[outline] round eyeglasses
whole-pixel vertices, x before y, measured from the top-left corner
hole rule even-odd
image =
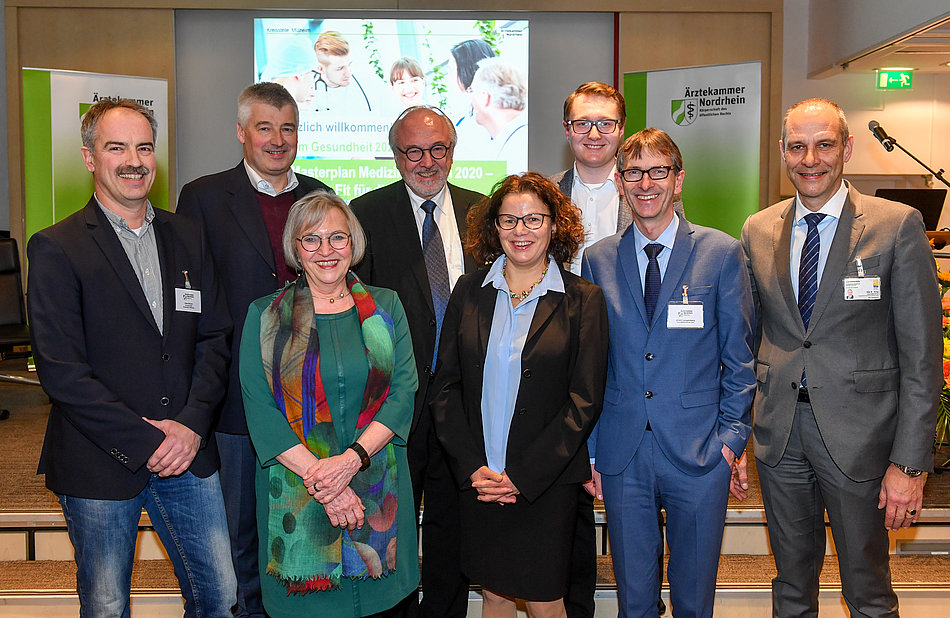
[[[335,232],[325,237],[314,234],[310,234],[297,238],[303,249],[311,253],[315,252],[321,247],[323,240],[327,240],[330,247],[335,250],[341,250],[346,248],[349,244],[351,236],[349,234],[341,232]]]
[[[405,155],[408,160],[412,162],[417,162],[422,160],[425,152],[429,152],[432,159],[439,160],[445,158],[448,153],[449,148],[442,144],[437,144],[427,148],[411,147],[405,150],[397,147],[398,151]]]
[[[634,168],[630,168],[618,171],[622,178],[628,182],[639,182],[646,173],[651,180],[663,180],[669,176],[670,171],[677,169],[675,166],[656,166],[645,170]]]
[[[517,216],[504,214],[496,216],[496,223],[499,228],[503,230],[511,230],[515,228],[520,220],[523,223],[524,227],[530,230],[536,230],[542,227],[545,217],[550,217],[551,215],[539,213],[530,213],[518,218]]]
[[[597,120],[582,119],[578,119],[565,122],[570,126],[576,134],[588,134],[595,125],[599,133],[604,134],[612,134],[616,129],[619,124],[619,120],[615,119],[601,119]]]

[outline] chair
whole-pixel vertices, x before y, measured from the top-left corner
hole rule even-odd
[[[11,238],[0,238],[0,360],[12,357],[29,355],[30,335],[25,308],[19,256],[16,239]],[[0,380],[12,382],[39,385],[37,380],[0,372]],[[0,421],[9,417],[9,411],[0,409]]]

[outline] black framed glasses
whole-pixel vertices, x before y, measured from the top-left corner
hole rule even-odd
[[[606,134],[611,134],[616,130],[619,124],[619,119],[602,119],[596,120],[580,119],[566,121],[566,124],[570,125],[573,131],[578,134],[588,134],[595,125],[599,133]]]
[[[550,217],[551,215],[540,213],[529,213],[520,218],[513,215],[504,214],[496,216],[495,220],[498,227],[503,230],[511,230],[515,228],[520,220],[523,223],[524,227],[530,230],[536,230],[542,227],[544,223],[545,217]]]
[[[423,157],[425,152],[429,152],[431,157],[436,160],[440,160],[446,157],[448,153],[449,147],[442,144],[437,144],[427,148],[411,147],[405,150],[397,147],[398,151],[405,155],[408,160],[412,162],[419,162]]]
[[[646,170],[635,168],[630,168],[618,171],[623,179],[628,182],[639,182],[646,173],[651,180],[662,180],[668,177],[671,171],[677,169],[675,166],[656,166]]]
[[[314,234],[310,234],[297,238],[303,249],[311,253],[316,252],[321,247],[323,240],[327,240],[330,247],[335,250],[341,250],[346,248],[349,244],[351,236],[349,234],[341,232],[335,232],[325,237]]]

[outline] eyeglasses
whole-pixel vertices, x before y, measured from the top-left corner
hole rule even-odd
[[[335,232],[326,237],[324,237],[314,234],[309,234],[297,239],[300,243],[303,249],[311,253],[316,252],[321,247],[323,240],[327,240],[330,247],[335,250],[341,250],[347,247],[350,241],[350,234],[339,232]]]
[[[619,120],[615,119],[603,119],[598,120],[578,119],[565,122],[570,126],[576,134],[588,134],[595,125],[599,133],[606,134],[610,134],[614,132],[619,124]]]
[[[651,180],[662,180],[668,177],[670,172],[677,168],[674,166],[656,166],[645,170],[634,168],[630,168],[618,171],[623,179],[628,182],[638,182],[642,179],[644,174],[648,175]]]
[[[432,159],[439,160],[445,158],[448,153],[449,148],[442,144],[437,144],[425,149],[417,147],[411,147],[405,150],[397,147],[398,151],[405,155],[408,160],[412,162],[419,162],[423,157],[425,152],[429,152],[432,158]]]
[[[544,223],[545,217],[550,217],[551,215],[539,213],[530,213],[522,217],[517,217],[513,215],[509,215],[505,214],[496,216],[495,220],[498,227],[503,230],[511,230],[515,228],[520,220],[523,223],[524,227],[530,230],[535,230],[541,228]]]

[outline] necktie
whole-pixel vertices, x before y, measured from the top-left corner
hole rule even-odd
[[[645,246],[644,250],[649,260],[645,276],[644,285],[644,299],[648,321],[652,323],[653,316],[658,298],[661,285],[661,279],[657,256],[663,250],[663,245],[658,243],[650,243]]]
[[[436,337],[431,367],[434,369],[437,358],[439,338],[445,311],[450,293],[449,279],[443,243],[439,229],[434,219],[433,212],[436,206],[434,202],[426,199],[421,206],[425,213],[425,217],[422,228],[422,243],[425,262],[436,319]]]
[[[802,248],[799,273],[799,291],[798,304],[804,327],[807,332],[818,288],[818,269],[820,242],[820,238],[817,226],[826,215],[821,213],[811,213],[804,216],[808,228],[805,242]],[[807,388],[807,382],[804,370],[802,371],[801,388]]]
[[[819,213],[812,213],[804,216],[808,228],[806,239],[802,249],[799,274],[799,287],[798,304],[804,327],[808,328],[818,288],[818,271],[820,240],[818,229],[818,224],[827,215]]]

